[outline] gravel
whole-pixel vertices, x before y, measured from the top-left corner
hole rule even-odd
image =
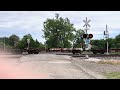
[[[92,61],[87,60],[89,61],[85,61],[85,59],[83,58],[74,58],[73,60],[75,61],[73,62],[80,63],[78,64],[88,69],[98,73],[104,75],[104,73],[116,72],[120,72],[120,65],[116,65],[106,64],[102,64]],[[104,59],[105,60],[105,58],[102,58],[102,61]],[[120,57],[119,59],[117,58],[115,59],[120,60]],[[111,59],[106,59],[106,60],[110,60]]]

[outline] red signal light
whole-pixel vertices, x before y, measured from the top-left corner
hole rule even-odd
[[[93,35],[91,34],[89,34],[89,38],[93,38]]]

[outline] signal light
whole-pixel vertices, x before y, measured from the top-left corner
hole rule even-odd
[[[87,39],[92,38],[93,38],[93,34],[83,34],[83,38],[86,38],[84,39],[89,38]]]
[[[89,38],[93,38],[93,35],[91,34],[89,34]]]
[[[87,38],[88,34],[83,34],[83,38]]]

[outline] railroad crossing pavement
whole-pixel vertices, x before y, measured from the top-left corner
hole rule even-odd
[[[70,62],[70,58],[67,56],[58,56],[51,54],[40,54],[38,55],[30,55],[23,57],[20,59],[21,63],[20,66],[24,67],[25,65],[30,66],[31,69],[37,72],[38,72],[38,71],[42,73],[43,72],[50,76],[51,79],[80,79],[78,78],[83,79],[85,78],[86,79],[94,78],[86,74],[77,67]],[[32,58],[33,57],[35,58]]]
[[[30,55],[23,57],[20,59],[21,63],[25,63],[29,62],[29,64],[32,63],[30,64],[34,63],[36,69],[37,67],[43,69],[41,68],[45,68],[42,70],[46,70],[44,71],[51,74],[50,76],[52,76],[52,78],[62,78],[62,79],[66,78],[70,79],[68,78],[72,79],[70,78],[77,79],[75,78],[80,79],[92,79],[90,78],[95,79],[93,78],[98,79],[99,79],[103,78],[104,80],[104,77],[98,74],[86,69],[81,66],[77,64],[78,63],[74,61],[75,59],[75,57],[73,61],[70,57],[70,56],[61,55],[45,54],[39,54],[37,55]],[[34,56],[34,60],[32,57]]]
[[[105,77],[100,77],[102,76],[95,73],[93,74],[90,73],[94,73],[89,70],[87,70],[84,68],[83,68],[78,64],[79,65],[75,64],[78,62],[74,62],[74,60],[70,58],[70,56],[61,55],[49,54],[32,54],[30,55],[23,56],[20,58],[7,58],[5,61],[5,58],[2,58],[0,57],[1,66],[0,71],[1,73],[0,78],[19,78],[23,78],[30,79],[28,78],[37,79],[101,79]],[[7,69],[6,67],[7,65]],[[6,75],[7,73],[7,77]]]

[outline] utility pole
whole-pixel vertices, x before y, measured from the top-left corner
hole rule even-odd
[[[108,29],[106,24],[106,31],[104,31],[104,33],[107,43],[107,55],[109,55],[108,49],[109,43],[108,45],[109,34]]]

